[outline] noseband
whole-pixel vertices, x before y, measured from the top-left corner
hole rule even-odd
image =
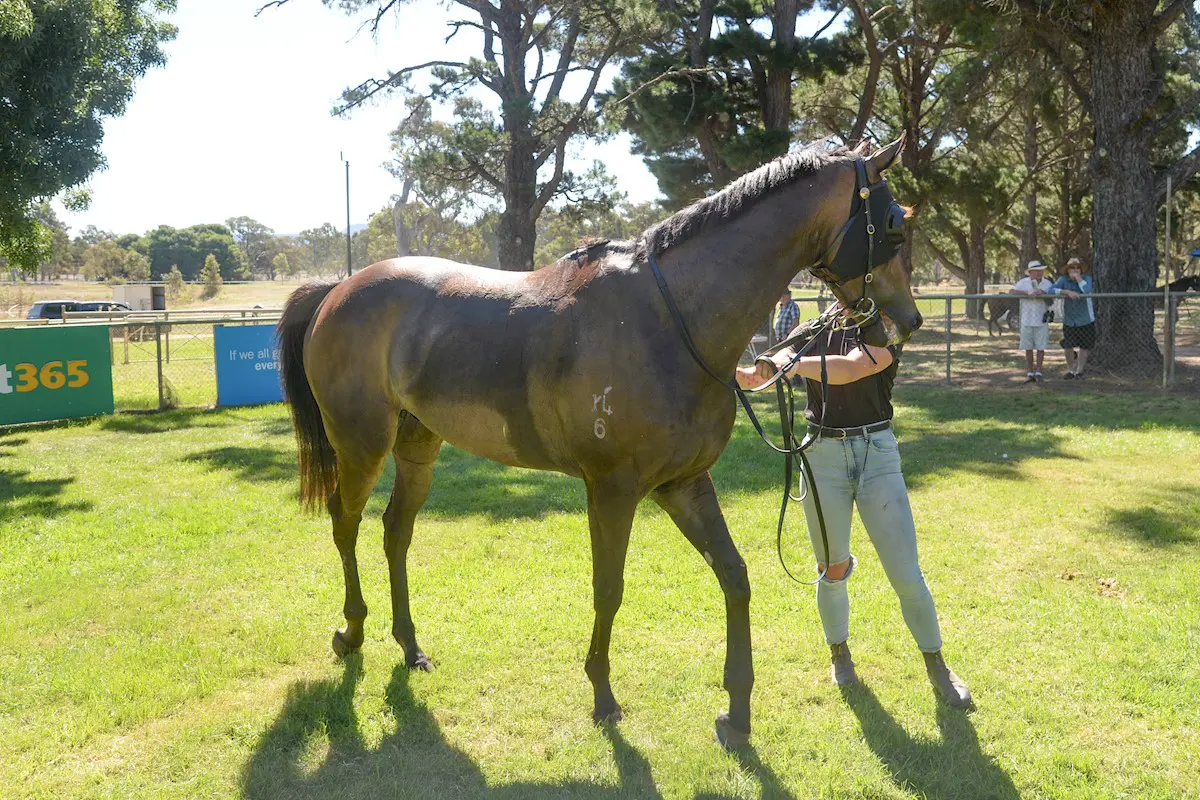
[[[785,373],[809,351],[822,333],[838,330],[855,330],[859,332],[881,322],[876,304],[867,294],[876,268],[892,260],[904,239],[903,224],[904,210],[895,200],[883,179],[870,184],[864,160],[855,159],[856,184],[849,217],[831,246],[808,270],[844,297],[843,283],[863,278],[863,295],[844,314],[842,306],[836,304],[817,318],[803,325],[790,337],[760,356],[760,360],[787,346],[797,346],[796,355],[767,382],[754,391],[759,392],[775,384],[778,394],[783,442],[782,446],[777,445],[767,436],[745,393],[734,379],[723,378],[710,367],[698,351],[659,267],[655,253],[647,247],[647,260],[678,332],[691,356],[708,375],[734,392],[759,436],[774,451],[785,455],[785,484],[777,531],[777,551],[784,570],[795,581],[804,583],[793,576],[783,559],[781,542],[788,501],[804,499],[792,495],[793,467],[798,466],[812,494],[825,552],[825,565],[814,584],[825,579],[829,563],[829,545],[820,503],[805,452],[815,439],[810,435],[798,444],[794,434],[795,414],[792,386]],[[828,385],[824,350],[821,354],[822,393],[826,395]],[[884,228],[881,232],[874,222],[884,220]]]

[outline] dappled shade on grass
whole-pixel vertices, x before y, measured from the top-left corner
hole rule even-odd
[[[220,428],[227,427],[237,423],[209,410],[203,409],[180,409],[161,413],[124,413],[106,417],[98,423],[103,430],[125,433],[148,434],[168,433],[191,428]]]
[[[1194,495],[1194,489],[1187,487],[1176,487],[1175,493],[1164,493],[1158,504],[1129,509],[1110,509],[1107,516],[1107,527],[1125,536],[1155,547],[1170,547],[1200,542],[1200,509]]]
[[[279,481],[296,479],[296,463],[293,455],[281,449],[268,447],[254,447],[228,446],[214,448],[187,455],[182,460],[187,463],[201,463],[232,472],[240,481]]]
[[[33,479],[27,471],[0,470],[0,524],[16,519],[25,520],[36,518],[45,519],[58,517],[71,512],[88,511],[93,507],[90,502],[74,501],[64,502],[58,499],[68,485],[74,482],[74,478]]]

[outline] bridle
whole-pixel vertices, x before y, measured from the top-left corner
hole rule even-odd
[[[830,286],[839,301],[815,319],[799,326],[793,334],[756,358],[756,364],[787,347],[797,347],[795,355],[765,383],[752,391],[761,392],[775,385],[781,418],[782,447],[770,440],[744,392],[734,378],[722,378],[706,362],[697,349],[659,267],[655,253],[647,247],[647,260],[678,332],[692,358],[711,377],[734,392],[758,435],[772,450],[785,456],[785,483],[777,529],[777,551],[782,568],[794,582],[812,584],[825,580],[830,562],[829,542],[817,490],[805,452],[817,438],[810,434],[797,444],[794,430],[795,410],[793,386],[785,373],[811,349],[820,335],[838,330],[854,332],[860,347],[862,331],[883,322],[875,302],[868,296],[874,269],[892,260],[903,241],[904,210],[895,200],[883,179],[870,183],[863,158],[855,159],[856,181],[850,216],[828,249],[807,270]],[[782,533],[789,501],[801,502],[805,494],[792,495],[794,467],[805,477],[807,491],[811,491],[825,553],[825,565],[814,582],[801,581],[792,574],[782,556]],[[852,305],[846,302],[844,284],[860,278],[864,281],[862,296]],[[826,347],[820,354],[822,395],[827,397]],[[828,402],[822,404],[822,428]],[[883,231],[874,221],[884,221]]]

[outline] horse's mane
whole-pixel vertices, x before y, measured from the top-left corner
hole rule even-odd
[[[864,155],[860,150],[843,147],[830,150],[811,145],[803,149],[780,157],[739,178],[717,193],[696,202],[644,231],[635,241],[637,250],[660,253],[689,239],[713,225],[723,223],[738,217],[760,200],[777,190],[790,185],[802,178],[815,174],[828,164],[854,160]]]

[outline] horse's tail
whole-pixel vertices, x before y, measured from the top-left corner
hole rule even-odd
[[[337,282],[310,282],[295,290],[285,304],[276,332],[279,345],[283,386],[297,440],[301,506],[308,511],[319,511],[336,486],[337,467],[335,453],[326,432],[320,410],[308,380],[303,361],[304,342],[310,323],[321,303]]]

